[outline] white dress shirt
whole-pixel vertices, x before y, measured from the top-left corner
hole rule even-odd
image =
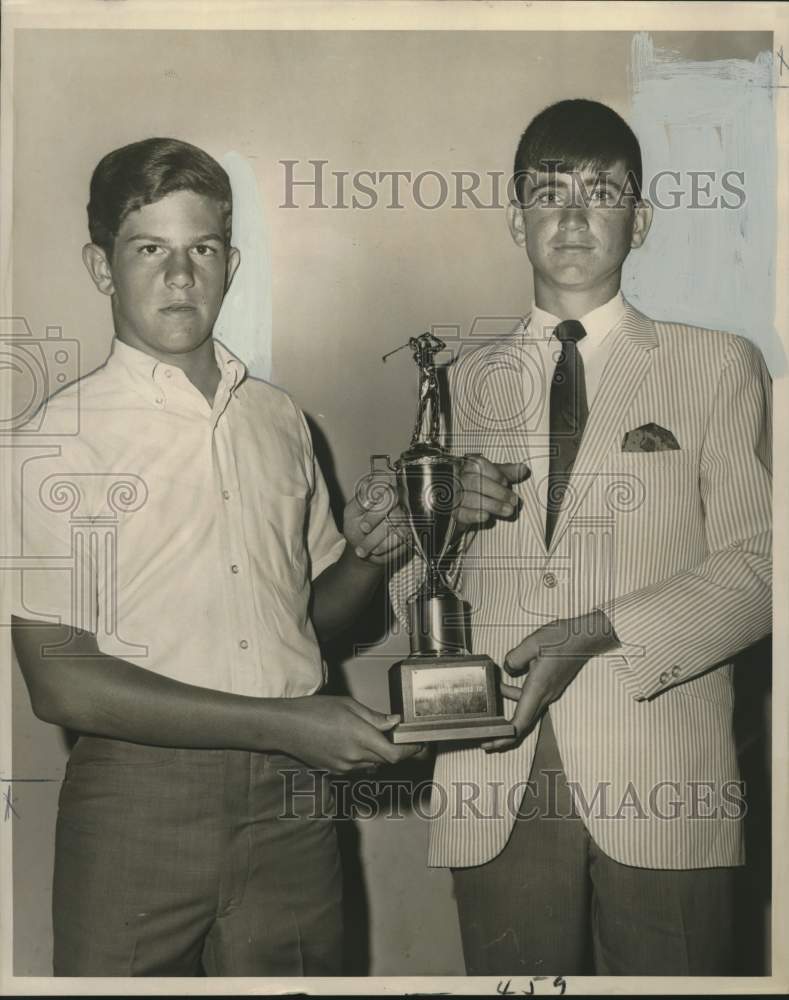
[[[529,377],[528,393],[540,392],[536,399],[532,394],[526,406],[532,408],[529,463],[544,517],[546,508],[549,466],[550,428],[550,387],[561,346],[553,332],[562,320],[535,305],[528,320],[525,331],[525,342],[530,349],[531,357],[535,351],[540,363],[536,366],[539,376],[534,378],[535,365],[529,365],[528,373]],[[584,368],[588,406],[591,412],[608,358],[616,340],[617,331],[625,314],[625,300],[619,291],[612,299],[578,319],[586,329],[586,336],[578,342]]]
[[[313,693],[324,681],[324,667],[308,611],[310,581],[341,556],[345,543],[331,516],[326,485],[316,462],[304,417],[285,392],[247,375],[243,365],[218,342],[214,347],[221,378],[212,407],[181,370],[115,340],[107,363],[47,401],[47,421],[59,453],[27,460],[15,495],[25,568],[18,576],[12,611],[20,617],[64,622],[97,634],[99,649],[174,679],[221,691],[253,696],[294,697]],[[65,429],[76,406],[80,432],[57,435],[59,423]]]

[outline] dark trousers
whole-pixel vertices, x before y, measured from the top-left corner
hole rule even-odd
[[[532,796],[528,791],[519,812],[535,818],[517,818],[509,843],[499,855],[484,865],[452,870],[468,975],[575,975],[682,976],[731,974],[733,869],[657,870],[625,866],[604,855],[590,838],[581,819],[574,816],[549,713],[545,713],[531,775],[536,787]],[[559,771],[558,779],[542,780],[540,774]]]
[[[60,976],[270,976],[335,975],[341,972],[341,874],[333,821],[320,803],[327,793],[319,777],[286,756],[235,751],[167,749],[83,736],[73,749],[60,795],[53,894],[54,973]]]

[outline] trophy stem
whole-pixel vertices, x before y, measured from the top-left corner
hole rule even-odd
[[[427,564],[427,570],[425,580],[421,590],[421,596],[425,599],[435,598],[447,592],[447,588],[442,579],[438,566],[438,561],[431,560]]]
[[[465,610],[463,601],[440,584],[433,591],[423,590],[408,604],[410,646],[412,655],[425,656],[441,656],[467,653]]]

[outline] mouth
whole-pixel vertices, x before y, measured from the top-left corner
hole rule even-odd
[[[590,245],[571,243],[567,243],[563,244],[558,244],[554,246],[554,250],[561,252],[587,252],[592,250],[595,248]]]
[[[196,311],[196,307],[188,303],[174,303],[159,310],[160,312],[173,314],[194,312]]]

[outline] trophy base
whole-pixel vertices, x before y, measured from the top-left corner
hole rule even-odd
[[[389,669],[390,699],[393,711],[401,715],[402,721],[388,733],[393,743],[451,742],[500,738],[514,736],[514,727],[502,716],[497,666],[489,657],[464,654],[436,656],[416,654]]]
[[[400,723],[387,733],[394,744],[405,744],[443,741],[448,742],[502,738],[514,736],[514,726],[502,717],[468,720],[460,717],[456,719],[446,719],[439,722],[421,723]]]

